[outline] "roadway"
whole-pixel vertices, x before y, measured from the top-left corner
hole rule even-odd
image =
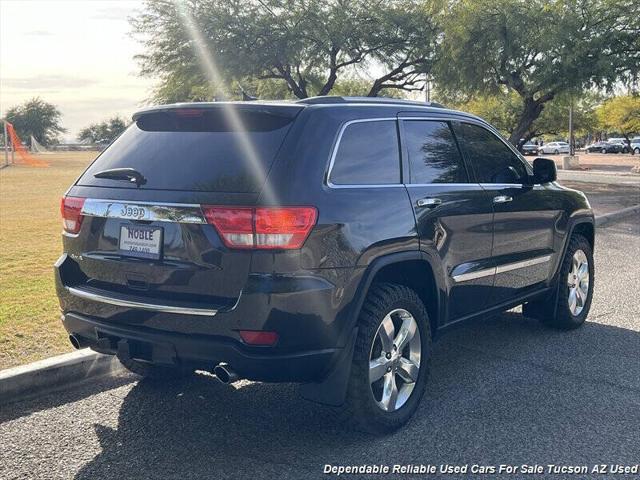
[[[345,429],[333,419],[328,408],[301,400],[294,385],[274,385],[244,382],[229,387],[203,375],[173,384],[154,383],[128,374],[89,383],[40,398],[3,407],[0,411],[0,478],[150,479],[229,478],[321,478],[324,465],[379,464],[560,464],[583,465],[640,463],[640,308],[637,301],[640,282],[640,226],[629,221],[599,229],[597,238],[595,299],[588,321],[581,329],[565,333],[551,330],[515,312],[461,327],[442,337],[435,347],[429,388],[415,418],[406,428],[388,437],[374,437]]]

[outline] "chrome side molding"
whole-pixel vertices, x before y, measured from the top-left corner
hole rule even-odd
[[[510,271],[514,270],[528,267],[548,262],[552,259],[552,255],[546,255],[522,261],[501,265],[496,267],[496,274],[504,273]]]
[[[552,255],[548,254],[530,259],[501,265],[484,269],[456,275],[452,275],[452,279],[457,283],[472,280],[488,276],[495,275],[515,270],[537,265],[551,261]]]
[[[93,199],[87,198],[84,203],[82,210],[82,214],[88,216],[123,219],[181,223],[205,224],[207,223],[199,204],[185,204],[142,202],[115,200]]]
[[[213,316],[217,314],[218,310],[214,309],[210,309],[186,307],[150,303],[128,300],[116,297],[103,295],[76,287],[65,287],[70,294],[82,299],[118,306],[152,311],[168,313],[188,315]]]
[[[489,276],[495,275],[496,271],[496,267],[491,267],[484,269],[475,271],[456,275],[452,276],[452,279],[457,283],[461,282],[468,281],[484,277]]]

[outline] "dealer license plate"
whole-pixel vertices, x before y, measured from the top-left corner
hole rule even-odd
[[[131,225],[121,225],[120,230],[119,249],[121,254],[138,257],[153,259],[159,259],[161,255],[162,237],[163,232],[161,227],[154,227]]]

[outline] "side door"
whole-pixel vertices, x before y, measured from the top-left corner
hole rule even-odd
[[[492,205],[490,196],[473,179],[460,152],[449,122],[443,119],[427,119],[401,116],[401,129],[403,152],[409,172],[408,179],[405,174],[405,182],[415,214],[420,249],[436,259],[446,273],[448,304],[446,323],[458,320],[477,312],[485,307],[488,293],[493,283],[493,271],[491,263],[492,233]]]
[[[562,213],[559,197],[554,194],[553,187],[532,184],[532,171],[527,162],[504,140],[484,125],[462,122],[454,124],[454,129],[462,147],[463,151],[483,189],[491,196],[494,210],[494,233],[492,254],[496,268],[494,287],[489,301],[492,306],[513,300],[542,287],[549,278],[555,259],[555,225]]]

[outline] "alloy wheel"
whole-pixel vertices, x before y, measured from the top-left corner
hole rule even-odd
[[[587,257],[583,251],[579,249],[573,254],[571,270],[568,274],[567,282],[569,294],[568,295],[568,303],[570,311],[573,316],[578,316],[583,310],[587,301],[589,289],[589,265]]]
[[[379,408],[388,412],[396,411],[404,405],[412,394],[419,375],[421,360],[421,341],[418,323],[410,312],[404,309],[395,309],[386,315],[380,325],[374,337],[369,356],[369,381],[374,399]]]

